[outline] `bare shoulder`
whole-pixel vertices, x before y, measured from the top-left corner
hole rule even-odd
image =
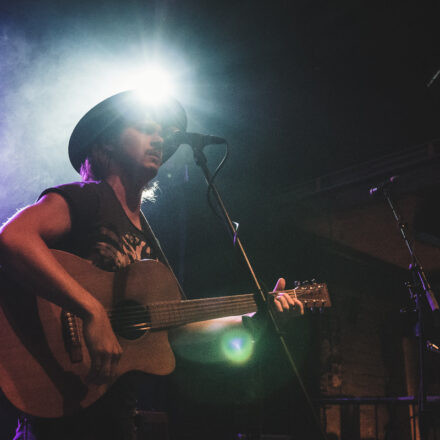
[[[45,195],[37,202],[24,208],[15,214],[1,229],[1,234],[12,234],[19,233],[23,235],[27,233],[36,233],[47,242],[51,242],[57,240],[70,231],[71,227],[71,218],[69,206],[66,200],[59,194],[52,192]]]

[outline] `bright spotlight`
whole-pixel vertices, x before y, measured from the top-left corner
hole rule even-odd
[[[157,103],[162,101],[173,94],[173,90],[171,78],[163,69],[157,68],[152,68],[147,70],[146,70],[138,76],[135,88],[138,92],[139,99],[144,102],[153,103]]]
[[[235,330],[228,331],[222,336],[221,345],[223,353],[227,359],[234,363],[239,364],[244,363],[249,360],[253,352],[254,344],[251,335],[244,329],[233,329]]]

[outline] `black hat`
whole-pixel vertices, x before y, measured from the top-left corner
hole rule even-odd
[[[187,127],[187,118],[185,110],[177,100],[169,98],[156,104],[148,103],[140,99],[138,93],[134,90],[130,90],[112,96],[99,103],[87,112],[80,120],[75,127],[71,135],[68,148],[69,158],[75,170],[79,172],[81,165],[85,160],[95,142],[102,133],[107,130],[118,124],[128,125],[150,119],[158,123],[164,128],[173,126],[181,131],[185,132]],[[163,155],[163,163],[171,156],[172,152],[167,152],[165,148]]]

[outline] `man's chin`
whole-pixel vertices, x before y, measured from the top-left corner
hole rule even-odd
[[[144,173],[145,177],[149,181],[153,179],[157,176],[160,166],[149,166],[144,169]]]
[[[153,179],[157,176],[159,167],[155,166],[149,166],[147,167],[139,167],[135,169],[131,168],[128,173],[128,177],[133,181],[137,181],[145,186]]]

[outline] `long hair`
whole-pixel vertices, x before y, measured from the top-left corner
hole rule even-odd
[[[111,174],[111,151],[105,146],[111,144],[115,144],[115,139],[117,139],[122,131],[122,129],[116,131],[112,130],[103,134],[96,139],[92,148],[80,167],[80,174],[82,181],[86,182],[95,181],[103,181]],[[156,193],[159,187],[157,181],[149,183],[143,190],[142,195],[142,202],[147,201],[154,202],[156,199]]]

